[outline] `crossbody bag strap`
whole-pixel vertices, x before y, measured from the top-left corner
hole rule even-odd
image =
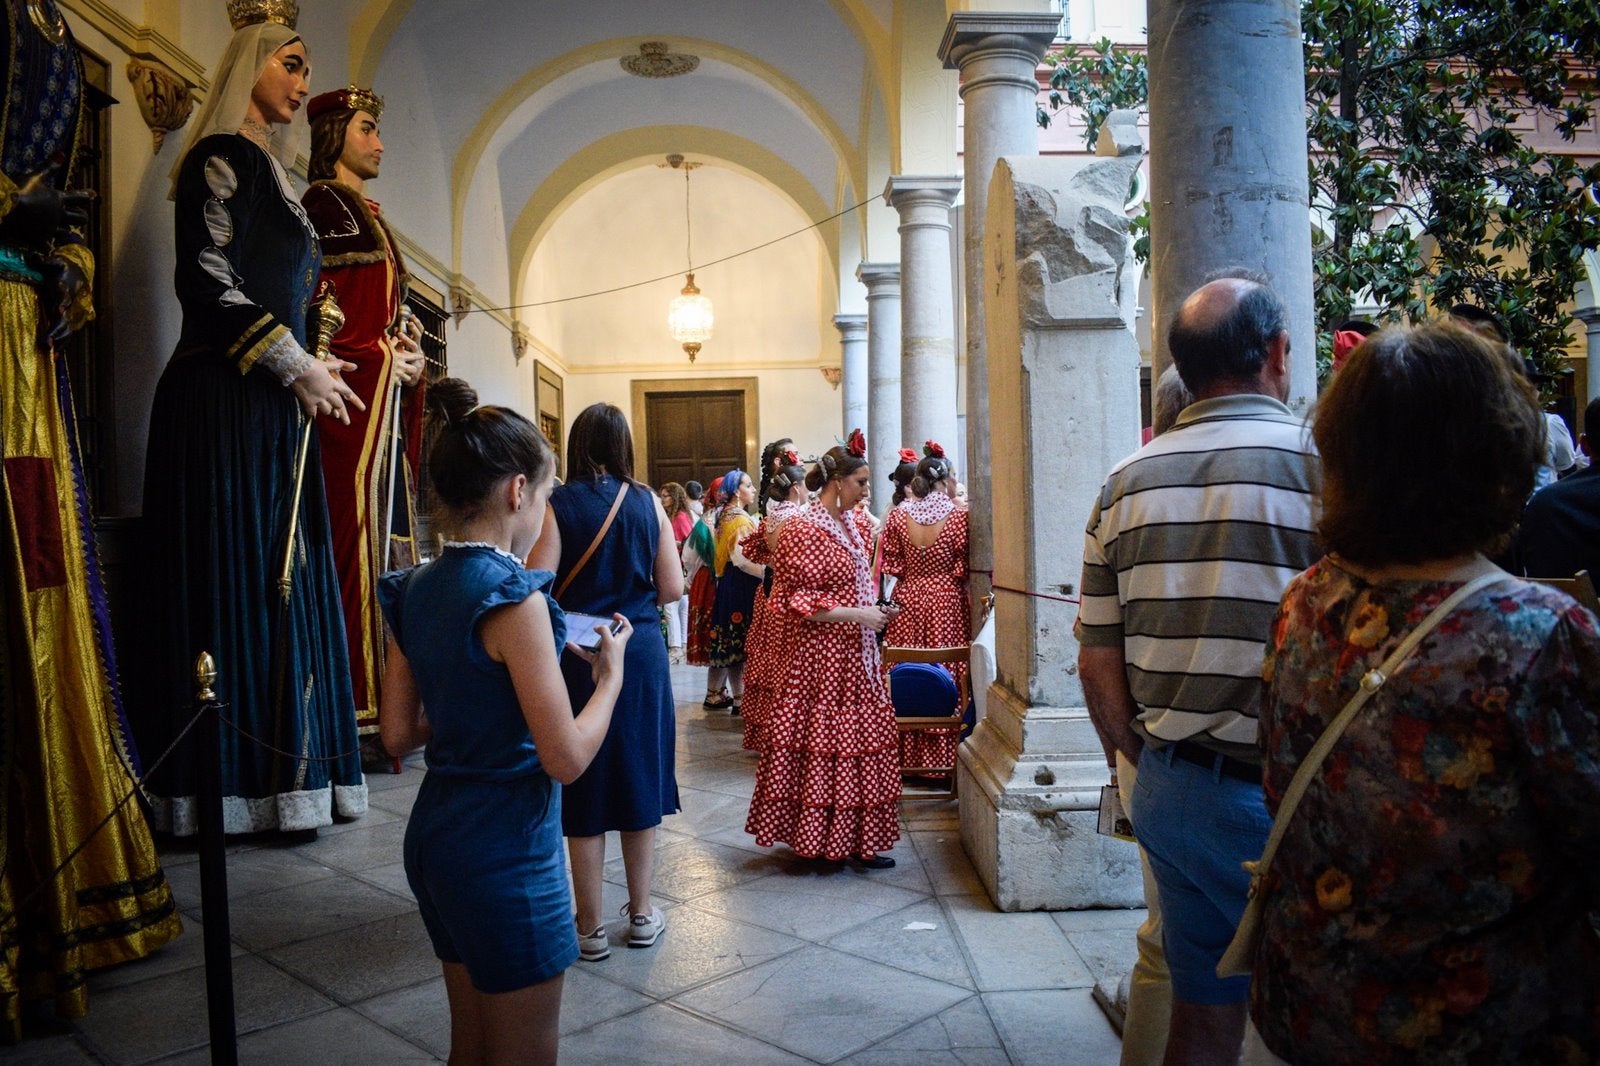
[[[606,535],[618,513],[630,486],[628,480],[622,480],[618,492],[608,513],[588,547],[554,592],[554,597],[557,601],[589,561]]]
[[[1380,666],[1364,675],[1357,692],[1326,728],[1297,770],[1286,790],[1259,861],[1253,866],[1254,884],[1260,884],[1264,878],[1286,829],[1301,799],[1326,758],[1358,712],[1395,672],[1436,625],[1463,601],[1484,587],[1507,578],[1505,572],[1495,571],[1469,580],[1444,600],[1418,624]]]

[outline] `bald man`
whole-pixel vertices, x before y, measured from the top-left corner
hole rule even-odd
[[[1118,754],[1137,766],[1138,783],[1129,814],[1157,885],[1173,999],[1164,1056],[1167,1063],[1233,1063],[1241,1050],[1249,977],[1219,979],[1214,972],[1244,910],[1249,881],[1240,864],[1260,857],[1271,822],[1263,799],[1257,723],[1264,649],[1279,598],[1290,579],[1317,559],[1312,509],[1321,473],[1304,422],[1285,405],[1289,386],[1289,338],[1284,304],[1258,279],[1233,275],[1206,284],[1184,301],[1171,327],[1168,349],[1194,400],[1167,431],[1111,470],[1088,520],[1079,622],[1080,668],[1088,708],[1112,762]]]

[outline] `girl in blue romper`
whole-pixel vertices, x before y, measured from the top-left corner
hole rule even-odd
[[[428,467],[452,537],[436,561],[382,578],[378,596],[391,631],[381,698],[380,732],[386,751],[399,757],[425,742],[427,767],[403,842],[406,873],[436,954],[442,962],[451,1013],[453,1059],[472,1062],[555,1062],[563,972],[579,955],[561,844],[561,787],[584,771],[606,735],[622,680],[623,650],[633,629],[619,614],[616,633],[602,629],[599,650],[588,654],[595,692],[574,718],[557,658],[566,640],[566,620],[548,591],[552,573],[526,570],[521,562],[538,536],[553,482],[554,454],[536,426],[510,409],[478,406],[476,394],[464,381],[445,379],[429,387],[426,402],[438,428]]]

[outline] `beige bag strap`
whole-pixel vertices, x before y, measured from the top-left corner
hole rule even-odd
[[[608,513],[588,547],[554,592],[554,597],[558,600],[574,579],[580,573],[591,558],[604,538],[617,515],[630,487],[628,480],[622,480],[618,492]]]
[[[1357,692],[1338,715],[1333,719],[1298,768],[1285,793],[1260,859],[1250,866],[1256,886],[1262,883],[1289,821],[1324,761],[1357,713],[1409,656],[1428,633],[1464,600],[1484,587],[1507,578],[1507,574],[1498,570],[1469,580],[1444,600],[1413,630],[1378,668],[1369,671],[1362,679]]]

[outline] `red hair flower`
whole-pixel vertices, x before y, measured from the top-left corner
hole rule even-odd
[[[903,448],[899,450],[898,456],[901,463],[916,463],[918,460],[918,454],[911,448]]]
[[[925,456],[941,458],[942,459],[946,457],[945,449],[938,443],[930,439],[925,441],[923,451]]]
[[[794,466],[801,465],[801,460],[797,451],[792,447],[784,450],[783,457],[787,465]]]
[[[866,458],[866,441],[861,429],[857,428],[851,431],[845,446],[847,452],[855,458]]]

